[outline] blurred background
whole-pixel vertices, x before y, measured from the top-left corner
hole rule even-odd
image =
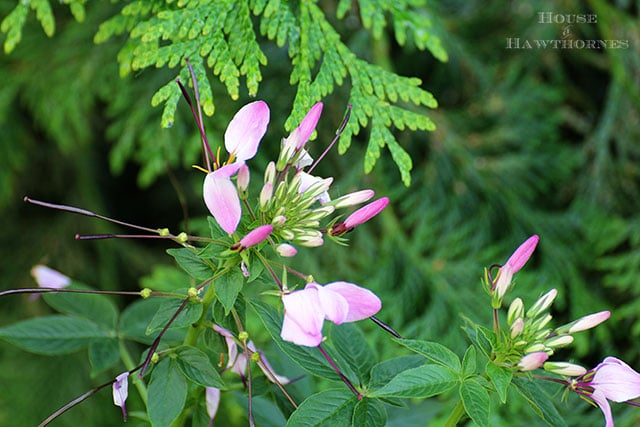
[[[531,261],[517,276],[516,288],[507,298],[522,297],[527,305],[552,287],[560,291],[552,313],[559,324],[598,310],[612,310],[611,320],[596,330],[582,333],[569,351],[556,356],[591,367],[612,354],[640,369],[640,100],[640,29],[638,1],[568,0],[534,2],[449,0],[417,7],[417,12],[428,15],[450,58],[445,64],[410,46],[400,47],[388,31],[377,41],[362,26],[355,10],[338,22],[333,1],[319,2],[345,41],[359,56],[405,76],[418,76],[439,102],[438,109],[424,112],[438,125],[434,132],[393,131],[414,162],[411,187],[404,187],[393,161],[383,154],[371,174],[365,175],[362,166],[368,130],[363,130],[343,157],[332,151],[315,172],[335,178],[334,195],[369,187],[392,200],[382,215],[350,235],[350,246],[302,250],[291,264],[324,283],[340,279],[373,289],[384,302],[379,317],[407,337],[439,341],[462,354],[468,344],[461,328],[464,317],[490,326],[492,312],[480,282],[484,267],[505,262],[513,250],[531,234],[540,234],[540,243]],[[32,15],[15,52],[0,55],[0,286],[2,290],[36,285],[28,272],[39,262],[99,289],[139,290],[153,273],[174,265],[164,243],[129,240],[75,241],[74,235],[124,231],[108,223],[25,204],[22,196],[80,207],[138,225],[184,230],[186,221],[208,214],[201,198],[202,175],[190,167],[201,162],[198,132],[186,104],[181,99],[173,128],[160,128],[161,109],[150,106],[151,94],[175,76],[175,70],[149,68],[121,80],[115,58],[125,39],[119,37],[97,46],[92,41],[99,24],[121,9],[110,2],[90,2],[84,23],[75,22],[66,7],[55,6],[56,34],[49,39]],[[0,341],[0,425],[33,426],[69,400],[115,376],[118,370],[91,377],[85,351],[62,357],[35,356]],[[257,97],[271,106],[271,122],[258,156],[250,162],[255,185],[268,159],[275,158],[295,93],[289,82],[290,65],[285,51],[264,40],[269,62]],[[119,425],[122,414],[111,402],[110,390],[104,390],[51,425]],[[210,142],[219,143],[230,117],[248,100],[245,89],[239,101],[231,101],[219,81],[212,79],[217,114],[205,120]],[[413,411],[390,411],[390,425],[438,425],[451,408],[445,399],[417,403]],[[342,89],[327,97],[312,155],[330,142],[348,103],[348,91]],[[0,326],[52,312],[47,305],[20,295],[0,297]],[[562,389],[550,388],[570,425],[602,425],[602,413],[573,396],[561,403]],[[514,395],[507,405],[492,410],[492,426],[538,425],[543,422]],[[362,324],[381,358],[397,354],[399,348],[370,324]],[[597,23],[540,23],[539,11],[565,15],[595,15]],[[614,417],[619,426],[640,424],[640,410],[614,403]],[[534,40],[572,40],[571,48],[538,47]],[[601,49],[579,48],[584,40],[620,41]],[[0,19],[14,7],[11,1],[0,3]],[[236,416],[229,400],[227,417]],[[114,299],[121,308],[131,300]]]

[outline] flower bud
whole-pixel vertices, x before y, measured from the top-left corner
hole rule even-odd
[[[276,169],[273,161],[269,162],[265,170],[264,181],[264,183],[270,183],[273,185],[275,182]]]
[[[569,335],[559,335],[548,339],[543,343],[548,347],[553,348],[557,348],[564,347],[572,343],[574,340],[573,336]]]
[[[567,376],[581,376],[586,374],[587,370],[583,367],[579,365],[567,362],[545,362],[544,365],[544,370],[553,373],[560,375]]]
[[[548,323],[552,320],[552,316],[550,314],[546,314],[546,315],[538,318],[530,324],[530,330],[534,333],[538,332],[543,330]],[[546,332],[545,336],[548,334]]]
[[[346,207],[360,204],[365,202],[371,199],[375,195],[374,191],[369,189],[364,190],[356,191],[340,197],[331,202],[331,203],[336,209],[340,209]]]
[[[348,229],[353,228],[366,222],[377,215],[388,205],[389,201],[388,197],[383,197],[372,202],[357,210],[347,217],[344,222],[344,226]]]
[[[246,194],[250,180],[250,174],[248,166],[244,164],[238,169],[237,178],[237,189],[241,196],[244,195],[246,199]]]
[[[272,219],[271,224],[275,226],[281,226],[285,224],[286,222],[286,217],[283,215],[277,215]]]
[[[296,255],[297,253],[297,249],[292,245],[286,243],[282,243],[276,247],[276,250],[279,255],[283,257],[292,257]]]
[[[524,315],[524,308],[523,301],[519,298],[515,298],[509,307],[507,317],[507,321],[510,325],[517,319],[521,319]]]
[[[539,239],[537,235],[534,235],[529,238],[516,249],[504,265],[500,269],[493,288],[496,297],[500,302],[509,287],[510,287],[513,275],[523,267],[530,257],[535,249]]]
[[[534,370],[541,367],[548,358],[548,354],[545,352],[534,352],[523,356],[518,363],[517,366],[519,370],[524,372]]]
[[[557,289],[552,289],[544,295],[537,300],[532,307],[528,310],[527,315],[528,318],[533,318],[537,316],[549,307],[553,302],[557,295]]]
[[[273,193],[273,184],[270,182],[266,182],[263,186],[263,187],[260,194],[259,201],[260,207],[262,210],[266,210],[269,204],[272,199]]]
[[[525,347],[524,353],[544,352],[545,352],[546,348],[544,344],[540,343],[535,343],[526,348]]]
[[[570,334],[590,329],[594,327],[607,320],[610,316],[610,311],[602,311],[600,312],[594,313],[583,317],[560,327],[556,329],[557,333],[568,333]]]
[[[512,339],[516,338],[522,331],[524,327],[524,322],[522,318],[520,317],[515,320],[511,325],[510,330],[510,335]]]
[[[240,240],[239,244],[241,249],[245,249],[258,244],[265,240],[272,232],[274,227],[269,224],[261,225],[252,230],[245,236]]]

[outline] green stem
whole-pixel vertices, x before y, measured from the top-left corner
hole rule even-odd
[[[197,342],[197,340],[201,333],[205,329],[207,314],[210,308],[216,297],[214,282],[212,279],[202,299],[203,310],[201,316],[188,331],[183,344],[194,346]]]
[[[465,414],[464,407],[462,401],[458,401],[457,405],[454,408],[444,425],[446,427],[452,427],[457,426],[458,422],[462,419]]]

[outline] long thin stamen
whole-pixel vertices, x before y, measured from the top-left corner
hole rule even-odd
[[[336,132],[336,134],[334,138],[324,151],[312,165],[308,170],[307,173],[311,173],[311,172],[316,166],[325,156],[331,149],[339,139],[347,124],[349,120],[351,112],[352,106],[353,105],[349,104],[343,120],[339,128]]]
[[[0,297],[15,294],[29,294],[52,293],[71,293],[94,294],[117,295],[137,296],[141,296],[141,291],[114,291],[96,290],[74,289],[64,289],[43,287],[41,288],[28,288],[12,289],[0,292]],[[152,291],[148,296],[166,296],[171,294]]]
[[[358,400],[362,400],[362,396],[351,382],[340,370],[328,354],[322,347],[321,344],[317,347],[331,366],[334,370],[348,387],[356,396]]]
[[[401,339],[403,338],[400,334],[388,325],[380,320],[376,317],[371,315],[370,320],[371,320],[376,324],[389,333],[395,337]]]
[[[78,214],[91,217],[96,218],[120,225],[153,233],[158,233],[158,229],[153,229],[128,223],[97,214],[91,211],[70,206],[50,203],[32,199],[27,196],[23,198],[24,201],[32,204],[54,209]]]

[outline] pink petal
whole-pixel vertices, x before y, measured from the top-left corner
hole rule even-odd
[[[260,354],[260,358],[257,363],[267,379],[273,383],[277,383],[283,385],[287,384],[292,381],[289,378],[276,374],[272,367],[265,356],[262,351],[256,351]]]
[[[324,313],[321,309],[317,290],[311,288],[297,291],[287,294],[282,297],[285,309],[284,319],[281,334],[282,339],[300,345],[312,347],[318,346],[322,340],[322,328],[324,321]]]
[[[383,197],[372,202],[357,210],[345,219],[344,224],[347,229],[355,227],[364,223],[377,215],[388,205],[389,201],[388,197]]]
[[[210,212],[223,230],[230,234],[234,233],[239,223],[241,215],[241,209],[239,197],[235,186],[228,177],[218,177],[216,173],[220,170],[208,174],[205,179],[203,187],[203,195],[205,203]]]
[[[528,260],[532,254],[536,247],[539,240],[539,235],[534,235],[529,238],[517,248],[508,260],[506,264],[510,266],[513,272],[514,273],[518,272],[525,264]]]
[[[537,369],[543,366],[544,363],[549,357],[547,353],[543,351],[526,354],[522,357],[517,365],[520,371],[529,371]]]
[[[323,108],[323,104],[320,101],[311,108],[299,125],[291,134],[287,140],[291,140],[294,143],[297,150],[303,147],[309,139],[315,129]]]
[[[326,319],[330,320],[336,324],[340,324],[346,320],[349,310],[349,306],[347,300],[341,295],[339,293],[315,283],[309,283],[305,289],[310,288],[316,289],[322,310]]]
[[[610,312],[605,310],[600,312],[590,314],[583,317],[577,320],[569,327],[568,332],[570,334],[590,329],[609,319],[610,315]]]
[[[31,270],[31,274],[37,283],[39,287],[43,287],[59,289],[64,288],[70,285],[71,279],[65,275],[55,270],[43,265],[36,265]]]
[[[205,396],[206,396],[205,400],[206,404],[207,412],[211,420],[213,420],[217,412],[219,405],[221,392],[220,389],[213,387],[205,387]]]
[[[231,368],[236,362],[238,355],[238,351],[236,342],[233,338],[233,334],[228,330],[218,325],[214,324],[212,328],[217,332],[224,337],[227,346],[228,352],[228,360],[226,368],[227,369]]]
[[[113,401],[115,405],[121,407],[123,414],[123,418],[125,422],[127,418],[126,405],[125,403],[128,397],[128,380],[129,372],[125,372],[117,376],[112,386]]]
[[[640,397],[640,374],[633,369],[624,362],[614,357],[607,357],[604,361],[595,368],[595,374],[591,384],[595,389],[601,392],[608,399],[617,402],[623,402]]]
[[[236,113],[227,128],[224,137],[225,143],[225,147],[230,154],[233,154],[238,161],[244,161],[250,159],[255,156],[260,142],[266,131],[269,121],[269,106],[263,101],[255,101],[244,106]]]
[[[348,312],[344,321],[349,322],[357,321],[365,319],[374,315],[381,309],[381,301],[375,294],[367,289],[363,288],[351,283],[341,281],[328,284],[323,288],[340,294],[348,303]]]
[[[594,390],[594,391],[589,397],[596,403],[603,413],[605,417],[605,427],[614,427],[614,423],[611,411],[610,405],[606,398],[602,392],[598,390]]]

